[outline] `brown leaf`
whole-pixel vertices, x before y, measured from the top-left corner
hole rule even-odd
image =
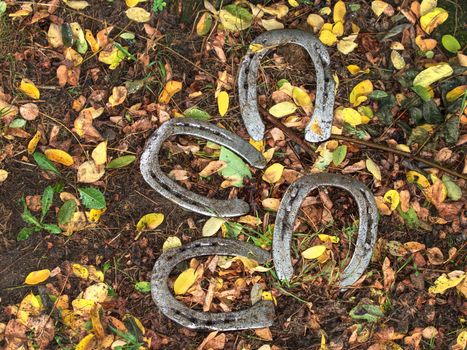
[[[441,250],[437,247],[432,247],[434,248],[430,248],[426,249],[428,259],[431,265],[439,265],[443,264],[444,260],[444,256]]]
[[[20,106],[19,110],[22,117],[26,120],[31,121],[36,119],[39,113],[39,109],[36,104],[32,103],[28,103],[21,106]]]
[[[123,103],[125,100],[127,96],[127,92],[128,92],[125,86],[117,86],[119,87],[114,87],[112,90],[112,95],[109,97],[108,104],[110,107],[114,107]]]
[[[387,292],[388,291],[390,290],[395,280],[395,274],[394,270],[390,267],[390,261],[388,257],[386,257],[383,263],[382,268],[384,280],[384,288]]]
[[[255,334],[261,338],[267,341],[272,341],[273,339],[272,334],[268,326],[267,328],[263,328],[255,329]]]

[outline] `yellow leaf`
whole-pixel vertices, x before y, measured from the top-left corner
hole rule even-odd
[[[413,81],[413,85],[419,85],[425,87],[427,87],[433,83],[444,78],[451,76],[454,71],[448,63],[444,62],[439,64],[432,66],[422,71],[417,75]]]
[[[84,280],[88,279],[89,275],[89,271],[88,270],[85,266],[78,264],[74,263],[76,264],[72,264],[72,271],[75,276],[79,278],[86,279]]]
[[[319,10],[320,15],[326,15],[324,16],[330,15],[332,11],[330,7],[328,6],[327,6],[323,7],[323,8]]]
[[[3,169],[0,169],[0,183],[5,181],[8,177],[9,172]]]
[[[136,22],[140,23],[144,23],[149,21],[151,16],[150,12],[149,12],[142,8],[138,7],[132,7],[128,9],[125,12],[128,18]]]
[[[369,80],[364,80],[356,85],[352,90],[349,97],[350,102],[355,106],[359,105],[363,102],[367,100],[367,96],[372,92],[373,92],[373,85],[371,81]]]
[[[362,116],[359,112],[352,108],[344,108],[342,111],[342,116],[344,121],[349,124],[353,126],[356,126],[362,124]]]
[[[188,268],[188,269],[182,272],[177,278],[174,283],[174,292],[176,295],[180,295],[185,294],[188,290],[194,283],[196,281],[197,275],[196,270],[192,268]]]
[[[105,167],[103,165],[97,166],[93,160],[83,162],[78,168],[77,171],[77,181],[85,183],[92,183],[97,181],[104,175],[105,171]]]
[[[96,165],[102,165],[106,163],[107,159],[107,141],[102,141],[104,142],[99,143],[92,152],[91,156],[94,161]]]
[[[159,96],[159,103],[165,104],[169,103],[170,99],[177,93],[182,90],[182,83],[177,81],[172,80],[167,82],[163,90]]]
[[[104,280],[104,275],[102,271],[96,269],[94,266],[90,265],[88,268],[89,272],[89,280],[97,282],[103,282]]]
[[[340,40],[339,42],[338,40],[337,47],[338,51],[346,55],[353,51],[354,49],[358,47],[358,44],[352,41],[348,40]]]
[[[401,54],[397,51],[396,50],[392,50],[391,53],[390,58],[391,56],[391,61],[394,67],[398,70],[399,70],[404,68],[406,64],[404,59]]]
[[[225,91],[221,91],[218,95],[217,99],[218,107],[219,114],[223,117],[227,112],[229,107],[229,96],[227,92]]]
[[[113,70],[117,67],[122,60],[126,58],[125,53],[120,50],[115,46],[112,46],[110,50],[104,50],[100,51],[98,59],[101,62],[109,65],[109,69]]]
[[[67,47],[64,52],[65,58],[66,59],[74,63],[72,64],[76,67],[82,64],[83,60],[83,57],[76,51],[69,47]]]
[[[155,229],[163,222],[164,218],[164,214],[160,213],[151,213],[145,215],[141,217],[136,226],[136,230],[138,231],[147,230],[153,230]]]
[[[303,258],[310,260],[319,258],[326,250],[326,246],[322,245],[318,245],[311,247],[302,252],[301,254]]]
[[[241,31],[246,29],[250,27],[252,22],[250,19],[246,18],[238,17],[228,11],[224,9],[221,9],[218,13],[219,18],[225,30],[230,31]]]
[[[260,152],[264,152],[265,145],[265,141],[263,140],[259,140],[257,141],[251,138],[250,137],[249,143],[256,149]]]
[[[337,41],[337,37],[332,31],[328,30],[321,30],[319,37],[319,40],[324,44],[328,46],[333,46]]]
[[[438,0],[422,0],[420,6],[420,14],[421,16],[425,15],[433,10],[437,7]]]
[[[397,190],[390,190],[386,192],[384,196],[384,201],[389,204],[390,204],[390,208],[392,212],[393,211],[396,209],[400,202],[400,196]]]
[[[311,99],[308,93],[302,89],[298,87],[293,87],[292,92],[292,96],[295,103],[297,105],[301,107],[309,107],[313,104],[312,103]]]
[[[262,206],[266,209],[272,210],[273,211],[277,211],[279,207],[280,203],[280,200],[275,198],[264,198],[266,199],[262,200]]]
[[[261,295],[262,300],[266,300],[273,301],[276,306],[277,304],[277,300],[270,291],[263,291]],[[259,348],[258,350],[260,350]]]
[[[414,183],[414,182],[421,186],[422,188],[426,188],[430,186],[430,184],[427,178],[423,175],[415,171],[410,171],[406,173],[407,179],[407,181],[410,183]]]
[[[294,0],[288,0],[289,5],[293,7],[298,7],[300,4],[299,5],[298,1]]]
[[[284,101],[277,104],[273,106],[269,109],[269,113],[275,117],[277,118],[281,118],[285,116],[289,115],[295,112],[297,108],[297,106],[293,103],[288,101]]]
[[[67,152],[57,149],[48,149],[44,151],[44,152],[47,158],[51,161],[61,164],[65,166],[70,166],[74,164],[74,160],[73,159]]]
[[[105,333],[104,328],[101,322],[100,315],[101,306],[99,304],[95,304],[91,311],[91,317],[93,333],[100,339],[102,339],[105,337]]]
[[[213,236],[214,235],[218,232],[221,227],[225,222],[225,219],[216,217],[211,217],[211,218],[207,220],[203,226],[202,231],[202,236],[207,237]]]
[[[386,9],[389,5],[389,4],[383,1],[376,0],[372,2],[371,7],[374,13],[379,17]]]
[[[274,4],[276,5],[268,6],[258,5],[259,8],[264,12],[280,19],[287,15],[288,11],[289,13],[289,9],[286,5],[280,4]]]
[[[19,89],[28,96],[33,99],[39,99],[40,97],[40,92],[39,90],[31,80],[24,78],[23,77],[20,84]]]
[[[437,8],[420,17],[420,24],[422,28],[427,34],[431,34],[432,31],[441,24],[447,19],[449,15],[447,11],[442,8]]]
[[[467,346],[467,330],[463,330],[458,336],[456,340],[456,346],[458,346],[458,349],[465,349]],[[454,347],[453,348],[454,350]]]
[[[87,1],[81,0],[66,0],[68,1],[64,1],[67,6],[75,10],[81,10],[89,6],[89,4]]]
[[[344,20],[346,13],[346,6],[344,2],[343,1],[339,1],[335,4],[334,9],[333,16],[333,20],[335,23],[341,21],[339,22],[344,22]]]
[[[355,75],[361,73],[367,74],[371,71],[370,70],[369,68],[363,69],[361,68],[357,65],[348,65],[347,68],[351,75]]]
[[[324,24],[324,20],[320,15],[316,14],[310,14],[307,18],[307,23],[312,27],[314,32],[316,33],[321,29]]]
[[[344,27],[343,22],[336,22],[333,26],[332,28],[332,32],[338,37],[342,36],[344,33]]]
[[[90,209],[88,216],[88,220],[93,223],[97,223],[100,219],[101,216],[106,212],[107,208],[100,209],[96,209],[92,208],[94,209]]]
[[[439,294],[444,294],[445,291],[456,286],[461,283],[466,276],[466,273],[463,271],[457,270],[451,272],[447,275],[443,273],[434,283],[435,284],[428,289],[428,293]]]
[[[423,39],[421,35],[418,35],[415,40],[416,43],[420,50],[424,52],[432,50],[437,46],[437,41],[434,39],[429,38],[425,39]]]
[[[165,241],[163,244],[162,249],[163,253],[164,252],[170,249],[180,247],[182,244],[181,240],[178,237],[174,236],[169,236]]]
[[[262,177],[262,179],[270,184],[274,184],[278,182],[281,179],[284,168],[283,164],[278,163],[274,163],[266,169]]]
[[[79,342],[75,348],[75,350],[90,350],[92,347],[93,340],[94,336],[95,335],[91,333],[87,335]]]
[[[381,172],[379,167],[374,161],[369,158],[367,158],[366,162],[366,166],[368,170],[374,177],[377,181],[381,181],[382,177],[381,176]]]
[[[88,29],[86,29],[85,32],[85,38],[88,43],[90,47],[92,52],[95,53],[99,51],[100,47],[97,41],[92,32]]]
[[[126,5],[129,7],[133,7],[137,6],[140,2],[144,2],[147,0],[125,0]]]
[[[340,240],[339,237],[335,236],[333,236],[325,234],[318,234],[319,239],[323,242],[339,243]]]
[[[268,31],[280,29],[284,29],[284,25],[280,22],[278,21],[274,18],[270,19],[261,19],[261,25]]]
[[[108,295],[109,287],[104,283],[96,283],[86,288],[86,289],[83,294],[83,299],[100,303],[104,302]]]
[[[123,103],[125,100],[127,96],[127,92],[128,92],[125,86],[116,86],[118,87],[113,87],[112,91],[112,95],[109,98],[108,102],[111,107],[114,107]]]
[[[456,100],[463,95],[464,95],[465,91],[467,91],[467,85],[461,85],[463,86],[458,86],[449,91],[446,95],[446,99],[448,102],[452,102]]]
[[[40,130],[37,130],[35,134],[31,140],[29,142],[27,147],[28,153],[29,154],[30,154],[34,153],[35,149],[36,149],[37,145],[41,138],[41,134]]]
[[[44,269],[42,270],[34,271],[29,273],[25,279],[24,283],[30,285],[36,285],[43,282],[48,279],[51,273],[49,269]]]

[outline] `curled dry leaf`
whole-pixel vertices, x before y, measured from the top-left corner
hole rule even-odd
[[[177,81],[171,80],[166,83],[166,84],[158,99],[159,103],[165,104],[169,103],[170,99],[177,93],[182,90],[182,83]]]
[[[117,86],[119,87],[114,87],[112,90],[112,95],[109,97],[108,104],[112,107],[118,106],[124,102],[127,96],[127,88],[124,86]]]

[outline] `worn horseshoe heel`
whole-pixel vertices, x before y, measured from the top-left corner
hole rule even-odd
[[[280,280],[290,280],[293,275],[293,269],[291,257],[291,243],[294,224],[302,203],[309,192],[321,186],[329,186],[341,188],[349,192],[353,197],[358,205],[359,217],[359,230],[354,253],[348,265],[343,272],[340,283],[340,287],[348,287],[357,281],[363,273],[370,261],[373,249],[376,241],[378,221],[378,213],[373,194],[364,184],[352,178],[337,174],[324,173],[320,174],[303,176],[289,186],[282,200],[276,217],[273,238],[273,260],[277,275]]]
[[[269,252],[245,242],[220,238],[207,238],[198,240],[183,246],[171,249],[163,253],[156,262],[153,269],[151,279],[151,292],[153,300],[164,315],[183,326],[192,329],[198,329],[226,331],[267,327],[273,325],[274,311],[274,305],[272,301],[263,300],[258,302],[248,309],[234,312],[222,313],[209,313],[192,310],[174,298],[167,285],[167,279],[170,273],[177,264],[190,258],[209,255],[234,256],[243,256],[251,258],[262,264],[271,258]]]
[[[274,47],[287,44],[296,44],[304,48],[308,53],[315,67],[317,88],[314,112],[305,132],[305,140],[312,142],[321,142],[326,140],[330,137],[333,117],[333,110],[335,95],[335,84],[330,71],[330,57],[324,45],[310,33],[293,29],[285,29],[268,31],[260,35],[250,44],[250,48],[261,44],[262,49],[256,52],[249,49],[241,64],[238,77],[238,89],[241,114],[246,128],[250,136],[256,141],[264,138],[265,126],[261,119],[258,109],[257,98],[257,77],[261,59]]]
[[[251,165],[261,169],[265,167],[266,161],[260,152],[251,145],[233,133],[218,127],[212,124],[188,118],[177,118],[166,122],[154,132],[148,141],[145,149],[141,157],[140,168],[143,177],[148,184],[161,195],[184,208],[207,216],[228,217],[234,217],[243,215],[249,212],[249,205],[241,199],[227,200],[222,200],[207,198],[190,191],[179,185],[172,180],[161,170],[159,160],[159,152],[165,140],[169,137],[175,135],[190,135],[206,139],[215,143],[226,147],[239,155],[243,158]]]

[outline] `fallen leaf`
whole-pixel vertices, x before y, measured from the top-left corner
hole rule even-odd
[[[277,211],[279,207],[280,203],[280,200],[275,198],[264,198],[266,199],[262,200],[262,206],[266,209],[272,210],[273,211]]]
[[[307,92],[302,89],[298,87],[293,87],[292,92],[292,96],[295,103],[297,105],[301,107],[310,107],[312,104],[311,98]]]
[[[78,168],[77,171],[77,181],[84,183],[92,183],[98,181],[104,175],[105,171],[105,167],[96,165],[96,163],[92,160],[83,162]]]
[[[420,35],[418,35],[415,40],[417,46],[419,47],[421,51],[426,52],[434,49],[437,45],[437,41],[434,39],[429,38],[425,39]]]
[[[261,26],[267,30],[268,31],[282,29],[284,28],[284,24],[278,21],[274,18],[270,19],[261,19]]]
[[[217,101],[219,114],[220,114],[222,118],[227,112],[229,107],[229,96],[227,92],[226,91],[222,91],[218,94]]]
[[[208,34],[211,29],[212,25],[212,16],[209,12],[205,12],[200,18],[196,26],[196,30],[198,35],[200,36],[204,36]]]
[[[24,283],[28,285],[36,285],[41,283],[48,279],[51,273],[49,269],[44,269],[42,270],[34,271],[29,273],[25,279]]]
[[[107,284],[103,283],[96,283],[86,288],[86,289],[83,294],[83,299],[100,303],[104,302],[108,295],[109,291],[109,287]]]
[[[307,18],[307,23],[312,27],[314,32],[316,33],[321,29],[324,24],[324,20],[320,15],[316,14],[309,14]]]
[[[102,215],[106,212],[107,208],[99,209],[91,208],[89,212],[90,213],[86,212],[88,220],[93,223],[97,223],[100,219]]]
[[[269,327],[264,327],[266,328],[261,328],[255,329],[255,334],[262,339],[268,341],[272,341],[273,339],[272,334]]]
[[[356,48],[358,47],[358,44],[350,40],[339,40],[337,44],[337,47],[338,51],[346,55],[352,52]]]
[[[37,145],[40,140],[42,135],[41,134],[40,130],[37,130],[35,134],[31,140],[29,142],[27,147],[28,153],[28,154],[32,154],[35,152]]]
[[[141,23],[145,23],[149,21],[151,17],[151,13],[142,8],[138,7],[133,7],[128,9],[125,12],[128,18],[136,22]]]
[[[390,208],[392,212],[393,211],[396,209],[400,202],[400,198],[399,193],[395,190],[390,190],[386,192],[384,196],[384,199],[386,203],[390,204]]]
[[[99,44],[91,31],[92,30],[86,29],[85,32],[85,40],[87,41],[92,52],[94,53],[98,52],[100,48]]]
[[[362,124],[362,115],[356,110],[352,108],[344,108],[342,111],[342,116],[344,121],[349,124],[355,127],[356,126]]]
[[[421,16],[420,21],[420,25],[423,30],[428,34],[431,34],[432,31],[441,24],[445,22],[447,19],[449,15],[447,11],[442,8],[436,7],[438,8],[435,8],[431,11],[426,14]]]
[[[339,1],[335,4],[333,14],[333,19],[334,23],[339,22],[344,22],[344,20],[346,13],[346,6],[344,2],[343,1]]]
[[[354,105],[352,106],[358,106],[362,103],[367,100],[367,96],[373,92],[373,85],[371,81],[369,80],[364,80],[356,85],[352,90],[349,97],[349,101]]]
[[[428,293],[439,294],[444,294],[446,290],[455,287],[461,283],[466,276],[466,272],[457,270],[446,274],[443,273],[434,283],[435,284],[428,289]]]
[[[163,252],[165,252],[169,250],[170,249],[180,247],[182,244],[181,240],[178,237],[174,236],[170,236],[169,235],[163,244],[162,249]]]
[[[218,160],[216,161],[212,161],[207,164],[202,170],[199,174],[202,177],[208,177],[212,175],[226,167],[226,165],[227,165],[225,161]]]
[[[335,236],[333,236],[325,234],[318,234],[318,238],[323,242],[339,243],[340,240],[339,237]]]
[[[430,186],[430,184],[427,178],[423,175],[415,171],[408,171],[406,175],[408,183],[416,183],[422,187],[422,188],[426,188]]]
[[[326,246],[322,245],[318,245],[311,247],[302,252],[301,254],[303,258],[310,260],[319,258],[326,250]]]
[[[389,5],[389,4],[383,1],[375,0],[371,2],[371,5],[372,11],[379,17],[386,9]]]
[[[64,1],[67,6],[75,10],[80,10],[84,9],[89,6],[89,3],[87,1],[83,0],[66,0],[68,1]]]
[[[136,230],[138,231],[147,230],[153,230],[157,228],[164,220],[164,214],[160,213],[150,213],[141,217],[136,226]]]
[[[366,163],[366,167],[368,170],[374,177],[377,181],[381,181],[382,180],[381,171],[379,167],[372,159],[368,158],[367,157]]]
[[[173,286],[174,292],[176,295],[180,295],[185,294],[192,285],[193,285],[197,278],[197,274],[195,269],[193,268],[188,268],[179,275],[175,281]]]
[[[443,62],[436,65],[430,67],[422,71],[417,75],[413,81],[414,86],[418,85],[422,86],[426,88],[435,82],[447,77],[451,76],[453,73],[453,68],[447,63]]]
[[[101,62],[109,65],[109,69],[113,70],[116,69],[120,62],[124,60],[126,56],[125,53],[120,50],[114,45],[110,45],[104,49],[100,51],[98,58],[99,61]]]
[[[119,87],[114,87],[112,90],[112,95],[109,97],[108,104],[112,107],[118,106],[124,102],[127,96],[127,92],[128,92],[125,86],[117,86]]]
[[[212,217],[207,220],[203,226],[202,231],[202,236],[205,237],[210,237],[214,235],[220,230],[221,226],[225,223],[225,219],[216,217]]]
[[[288,101],[284,101],[277,104],[273,106],[269,109],[269,113],[275,117],[277,118],[281,118],[285,116],[289,115],[295,112],[297,108],[297,106],[293,103]]]
[[[278,163],[274,163],[266,169],[262,177],[262,179],[272,185],[276,183],[281,179],[284,168],[283,164]]]
[[[390,58],[391,56],[391,61],[395,69],[400,70],[404,68],[406,64],[404,59],[401,54],[397,51],[396,50],[392,50],[391,53]]]
[[[85,266],[78,264],[74,263],[71,267],[72,267],[72,271],[75,276],[82,279],[87,280],[89,276],[89,271]]]
[[[70,166],[74,164],[74,161],[72,157],[66,152],[62,150],[58,149],[48,149],[44,151],[44,153],[49,160],[63,165],[66,166]]]
[[[5,169],[0,169],[0,183],[5,182],[8,177],[9,174],[8,171],[4,170]]]
[[[336,35],[330,30],[321,30],[319,37],[319,40],[324,44],[328,46],[333,46],[338,40]]]
[[[97,166],[103,165],[106,163],[107,159],[107,141],[102,141],[104,142],[99,143],[92,152],[91,156]]]
[[[36,119],[39,113],[39,109],[36,104],[32,103],[28,103],[21,106],[20,105],[19,111],[22,117],[26,120],[31,121]]]
[[[140,2],[146,2],[146,0],[125,0],[126,5],[129,7],[133,7],[137,6]]]
[[[218,14],[220,20],[224,28],[228,31],[241,31],[246,29],[250,27],[253,21],[253,17],[251,13],[246,9],[238,5],[234,4],[229,4],[221,9]]]
[[[19,89],[28,96],[33,99],[39,99],[40,97],[40,92],[38,88],[36,86],[31,80],[24,78],[23,77],[20,84]]]
[[[167,104],[169,103],[171,98],[182,89],[182,83],[177,81],[171,80],[166,83],[166,84],[158,99],[159,103],[163,104]]]
[[[345,68],[347,68],[349,72],[353,75],[359,74],[360,73],[367,74],[371,71],[370,70],[369,68],[363,69],[361,68],[357,65],[349,65]]]

